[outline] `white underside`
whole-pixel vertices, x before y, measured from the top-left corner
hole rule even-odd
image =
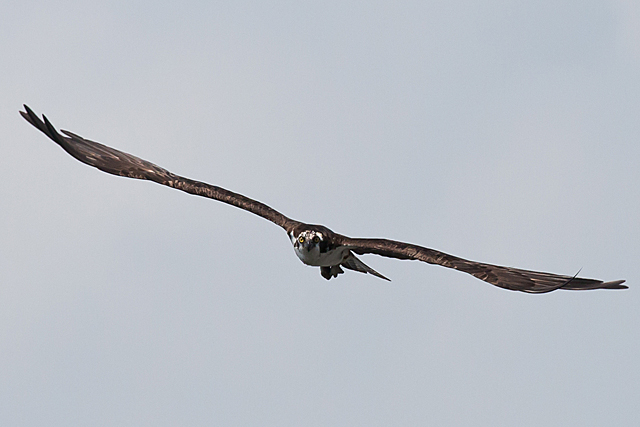
[[[315,246],[309,251],[303,248],[294,248],[296,254],[304,264],[312,266],[332,266],[339,265],[349,254],[349,249],[345,247],[341,247],[325,253],[320,253],[319,247]]]

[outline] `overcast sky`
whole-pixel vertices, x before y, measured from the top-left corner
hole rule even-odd
[[[0,25],[0,123],[3,132],[0,199],[0,425],[6,426],[322,426],[455,425],[582,426],[640,426],[640,4],[636,1],[543,0],[421,1],[43,2],[3,1]],[[18,116],[24,102],[55,125],[142,157],[182,175],[212,183],[262,201],[297,220],[323,224],[346,236],[400,239],[484,262],[607,280],[626,279],[630,290],[525,294],[503,290],[459,272],[427,264],[366,256],[362,259],[393,282],[351,271],[329,282],[297,259],[284,232],[264,219],[215,201],[191,196],[152,183],[111,176],[77,162]]]

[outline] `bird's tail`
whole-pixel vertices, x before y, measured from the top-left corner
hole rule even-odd
[[[365,264],[352,253],[340,264],[345,268],[360,272],[367,273],[374,275],[385,280],[389,281],[391,280],[384,276]]]

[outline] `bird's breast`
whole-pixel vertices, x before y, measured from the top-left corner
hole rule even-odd
[[[340,247],[322,253],[317,245],[309,250],[303,247],[295,247],[294,250],[299,258],[304,264],[312,266],[334,266],[340,264],[348,254],[348,248]]]

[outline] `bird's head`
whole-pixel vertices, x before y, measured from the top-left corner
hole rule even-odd
[[[321,232],[313,230],[303,230],[296,235],[292,234],[291,237],[292,243],[294,247],[297,252],[311,252],[315,250],[319,250],[320,244],[323,242],[324,238],[323,234]]]
[[[332,259],[327,259],[335,248],[332,239],[336,234],[324,226],[318,225],[301,224],[288,233],[296,254],[303,263],[314,266],[327,265],[326,263],[337,261]]]

